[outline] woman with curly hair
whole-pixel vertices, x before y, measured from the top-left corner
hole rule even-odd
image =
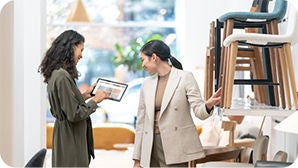
[[[99,90],[96,92],[95,96],[91,97],[91,92],[94,86],[95,85],[90,86],[84,94],[80,92],[76,84],[75,79],[78,79],[79,74],[76,66],[78,62],[82,57],[82,53],[84,49],[84,44],[85,40],[83,36],[74,30],[67,30],[58,36],[53,42],[51,46],[47,51],[39,67],[39,72],[44,76],[44,81],[47,85],[48,96],[52,115],[56,118],[54,126],[52,141],[52,167],[88,167],[90,162],[91,156],[94,158],[93,140],[91,120],[89,116],[96,111],[98,103],[108,98],[109,94]],[[85,100],[89,98],[91,99],[86,104]]]

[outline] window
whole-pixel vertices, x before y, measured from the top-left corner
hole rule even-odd
[[[77,66],[81,75],[77,82],[79,87],[83,87],[85,84],[89,85],[95,82],[98,77],[105,78],[121,82],[129,83],[129,87],[121,102],[112,102],[108,100],[101,104],[100,112],[92,114],[93,122],[104,122],[107,120],[110,122],[120,122],[133,124],[137,109],[138,94],[143,78],[147,74],[142,72],[134,73],[129,73],[122,69],[118,72],[120,68],[116,68],[112,60],[117,54],[115,47],[116,43],[124,48],[128,46],[132,40],[142,40],[154,34],[159,34],[170,47],[173,55],[176,53],[175,11],[175,1],[171,0],[82,0],[91,21],[90,23],[66,23],[66,19],[75,2],[74,0],[48,0],[47,7],[47,38],[48,44],[62,32],[67,29],[73,29],[81,33],[85,38],[85,49],[83,53],[83,57]],[[52,121],[50,114],[47,114],[48,121]],[[124,109],[131,110],[126,112]]]

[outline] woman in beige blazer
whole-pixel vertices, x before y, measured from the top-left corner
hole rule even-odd
[[[140,93],[140,97],[138,111],[136,128],[135,145],[133,155],[134,162],[134,167],[187,167],[188,161],[204,157],[204,152],[191,115],[191,108],[197,118],[206,119],[211,115],[213,110],[213,106],[219,104],[221,99],[219,89],[206,103],[202,98],[197,83],[191,72],[183,71],[181,63],[171,55],[169,47],[163,42],[159,40],[154,40],[145,44],[140,50],[143,68],[152,76],[144,81]],[[167,63],[169,59],[171,64]]]

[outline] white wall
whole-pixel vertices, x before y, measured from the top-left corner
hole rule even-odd
[[[45,102],[45,91],[44,86],[41,81],[42,80],[40,75],[37,71],[43,54],[45,50],[46,36],[46,2],[38,0],[15,0],[15,15],[14,19],[15,25],[14,30],[15,34],[14,43],[14,97],[14,117],[15,121],[14,128],[14,154],[15,156],[14,165],[19,166],[24,165],[33,154],[43,147],[45,147],[45,107],[43,103]]]
[[[13,89],[13,67],[11,66],[13,61],[13,16],[13,1],[1,1],[0,8],[0,73],[0,80],[1,78],[0,87],[0,136],[3,138],[0,138],[0,152],[2,159],[8,161],[7,164],[12,164],[13,154],[12,147],[13,149],[13,132],[6,129],[9,128],[13,128],[13,95],[12,97]]]
[[[185,68],[192,71],[198,68],[203,68],[205,65],[205,58],[206,48],[209,43],[209,29],[211,21],[215,21],[218,17],[227,12],[232,11],[249,11],[253,0],[242,0],[240,3],[239,0],[209,0],[204,2],[196,0],[177,0],[177,13],[180,13],[176,16],[177,22],[177,33],[179,44],[178,43],[181,58],[183,58],[183,64]]]
[[[298,155],[298,135],[287,133],[282,132],[274,130],[274,127],[278,124],[275,122],[276,118],[274,118],[271,121],[271,125],[272,127],[271,131],[270,144],[271,152],[269,156],[269,158],[272,158],[275,153],[279,150],[282,150],[287,152],[288,154],[288,160],[289,162],[293,162],[296,158]]]
[[[46,5],[45,1],[35,0],[14,0],[14,5],[9,8],[9,18],[5,18],[4,22],[0,26],[5,25],[10,25],[7,35],[1,42],[9,42],[9,46],[6,46],[6,54],[1,54],[1,63],[4,59],[2,73],[1,80],[7,81],[7,91],[1,87],[1,100],[4,99],[5,104],[1,104],[1,120],[6,120],[1,124],[1,139],[5,139],[1,142],[1,158],[9,165],[21,167],[40,149],[45,146],[45,106],[45,89],[40,75],[37,71],[44,51],[45,51],[46,35]],[[2,147],[7,144],[4,149]],[[7,138],[2,138],[7,136]]]

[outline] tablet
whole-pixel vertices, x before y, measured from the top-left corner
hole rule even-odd
[[[123,83],[121,83],[105,79],[99,78],[96,85],[91,93],[91,95],[95,95],[96,91],[98,90],[102,90],[106,92],[110,93],[110,95],[109,99],[112,100],[117,101],[121,101],[122,98],[128,86],[127,84]]]

